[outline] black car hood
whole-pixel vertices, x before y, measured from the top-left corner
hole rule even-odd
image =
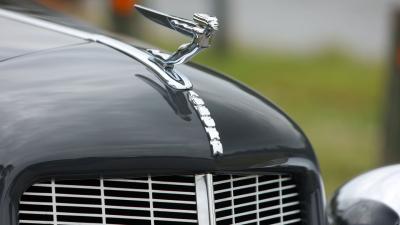
[[[1,35],[0,42],[0,62],[17,57],[57,48],[85,43],[88,42],[87,41],[60,33],[21,22],[7,18],[1,15],[0,16],[0,27],[5,28]]]
[[[20,169],[42,164],[71,160],[79,160],[79,166],[85,160],[96,163],[90,166],[101,167],[96,159],[106,163],[107,159],[121,159],[131,167],[189,168],[196,170],[223,168],[252,168],[278,158],[283,159],[297,155],[315,160],[310,145],[297,126],[272,104],[240,84],[214,72],[192,66],[178,66],[178,70],[186,75],[194,83],[194,89],[204,100],[216,122],[224,149],[224,156],[216,158],[212,156],[208,140],[204,128],[184,92],[176,92],[163,85],[151,71],[135,60],[115,50],[96,43],[91,43],[61,48],[0,62],[0,165],[11,165]],[[148,158],[181,158],[181,164],[171,164],[166,160],[156,164],[134,163],[126,159]],[[183,159],[190,159],[186,165]],[[200,160],[193,164],[193,159]]]

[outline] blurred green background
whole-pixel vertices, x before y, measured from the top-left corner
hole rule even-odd
[[[243,2],[235,1],[171,1],[143,0],[141,4],[184,17],[198,11],[197,6],[208,12],[222,15],[221,26],[229,28],[220,32],[222,37],[216,40],[215,47],[200,54],[194,60],[235,78],[253,88],[277,104],[295,120],[309,137],[319,159],[328,198],[342,184],[354,176],[383,164],[382,158],[384,119],[384,108],[388,75],[388,44],[390,35],[388,26],[391,12],[387,7],[392,1],[339,1],[329,6],[322,5],[316,1],[301,1],[295,4],[287,1],[285,6],[280,3],[274,20],[268,23],[278,3],[271,1],[252,1],[243,6]],[[50,6],[61,8],[65,11],[113,32],[123,33],[158,47],[172,51],[186,40],[173,33],[139,17],[132,9],[132,4],[137,1],[117,0],[115,1],[60,1],[58,6],[53,0]],[[331,11],[337,5],[345,2],[344,8],[332,14],[324,15],[324,10]],[[233,20],[238,13],[245,19],[255,16],[254,23]],[[247,31],[247,25],[257,27]],[[242,31],[249,36],[240,37]],[[257,4],[261,4],[256,16]],[[267,8],[270,14],[266,13]]]

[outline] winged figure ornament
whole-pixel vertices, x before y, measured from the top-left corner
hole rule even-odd
[[[206,14],[196,13],[193,16],[193,20],[190,20],[165,14],[161,12],[138,5],[135,5],[135,8],[146,17],[159,24],[192,38],[192,42],[181,45],[172,55],[162,53],[158,50],[148,50],[154,57],[155,61],[165,68],[172,69],[174,65],[184,63],[188,61],[202,50],[206,48],[210,47],[212,39],[219,26],[217,18]]]

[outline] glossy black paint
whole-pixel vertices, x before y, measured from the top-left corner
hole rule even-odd
[[[5,9],[16,12],[22,13],[26,15],[48,21],[50,21],[70,27],[76,28],[80,30],[84,30],[89,32],[102,33],[102,30],[96,28],[87,24],[83,21],[77,20],[67,15],[65,15],[61,12],[50,9],[43,5],[37,0],[0,0],[0,8]]]
[[[324,224],[324,196],[317,161],[309,141],[296,124],[274,105],[247,87],[220,74],[194,64],[177,66],[177,70],[187,76],[194,85],[194,89],[205,101],[217,125],[224,148],[224,156],[216,158],[212,156],[206,133],[196,113],[188,101],[186,92],[177,92],[168,88],[142,64],[118,51],[96,43],[81,43],[77,45],[53,48],[11,58],[0,63],[0,224],[17,225],[18,199],[22,192],[37,180],[51,177],[70,178],[76,179],[95,176],[116,177],[153,174],[171,174],[217,172],[278,173],[287,172],[295,175],[306,203],[304,215],[307,224]]]
[[[359,176],[351,180],[340,188],[336,193],[330,202],[328,210],[329,216],[329,223],[333,225],[373,225],[377,224],[388,225],[398,225],[400,222],[400,187],[399,183],[400,177],[400,165],[394,165],[373,170]]]
[[[70,36],[68,36],[59,33],[20,22],[8,19],[0,16],[0,27],[5,30],[1,33],[0,50],[0,62],[11,58],[29,54],[40,51],[44,51],[60,47],[85,43],[86,41]]]

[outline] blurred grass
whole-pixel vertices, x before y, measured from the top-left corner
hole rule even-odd
[[[385,73],[383,64],[379,61],[356,59],[335,48],[324,50],[317,54],[305,55],[298,55],[264,51],[260,52],[246,49],[231,49],[224,55],[219,54],[216,49],[206,51],[195,57],[194,61],[229,75],[256,90],[274,102],[296,121],[304,131],[312,143],[318,157],[328,197],[332,196],[335,190],[346,181],[361,173],[376,167],[380,164],[382,113]],[[177,49],[170,45],[153,41],[156,45],[171,50]]]
[[[285,54],[251,53],[241,50],[230,52],[224,56],[215,53],[204,53],[197,57],[196,61],[230,75],[258,91],[284,109],[302,128],[310,139],[318,155],[328,197],[332,195],[335,189],[349,179],[379,164],[380,136],[382,118],[381,114],[384,74],[383,66],[378,62],[366,62],[358,61],[335,50],[327,50],[320,54],[304,56]]]

